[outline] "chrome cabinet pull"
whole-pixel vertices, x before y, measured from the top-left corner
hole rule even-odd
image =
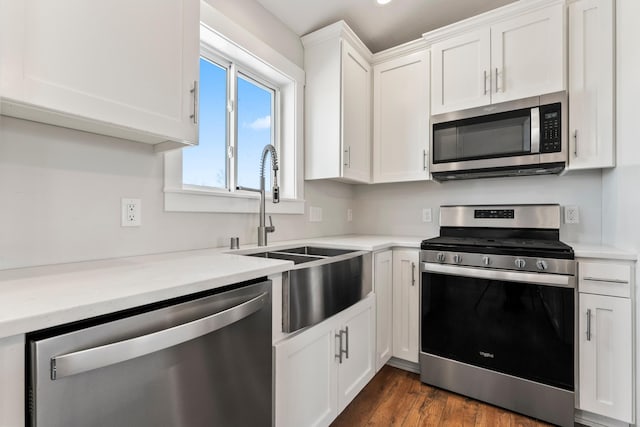
[[[499,86],[499,71],[497,67],[496,66],[495,73],[495,81],[496,93],[501,91],[500,87]]]
[[[190,117],[193,121],[194,124],[198,124],[198,111],[199,107],[198,102],[198,81],[194,81],[193,87],[190,91],[190,92],[193,96],[193,114],[190,115]]]
[[[574,156],[577,157],[578,155],[578,149],[577,151],[578,143],[578,130],[576,129],[575,128],[573,136],[574,140]]]
[[[483,72],[484,94],[485,96],[487,93],[487,72],[485,69]]]
[[[339,343],[337,347],[338,351],[336,355],[335,353],[335,357],[338,361],[340,365],[343,361],[342,356],[343,352],[342,347],[342,342],[343,332],[341,329],[339,332],[335,334],[335,338],[339,339]]]
[[[416,267],[415,262],[413,262],[411,263],[412,271],[412,286],[415,286],[415,269]]]
[[[253,298],[238,305],[203,318],[182,324],[166,329],[117,342],[58,356],[51,359],[51,379],[54,380],[111,365],[163,350],[197,338],[237,322],[256,312],[266,305],[268,293],[265,292]]]
[[[628,282],[627,280],[615,279],[607,279],[591,277],[583,277],[582,281],[587,281],[602,282],[618,284],[627,284]]]
[[[345,328],[345,333],[346,337],[345,342],[345,352],[346,359],[349,359],[349,329],[347,325]]]
[[[424,148],[423,150],[423,170],[426,171],[427,169],[427,152]]]
[[[591,309],[587,309],[586,315],[587,315],[586,335],[587,341],[590,341],[591,339]]]

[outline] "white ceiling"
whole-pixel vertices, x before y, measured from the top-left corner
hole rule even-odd
[[[301,36],[342,19],[350,26],[373,53],[413,40],[420,38],[423,33],[489,10],[502,6],[517,0],[395,0],[384,6],[378,5],[375,0],[257,0],[265,8],[297,34]]]

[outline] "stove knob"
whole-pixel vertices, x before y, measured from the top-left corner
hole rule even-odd
[[[543,260],[538,260],[536,263],[536,265],[538,269],[543,271],[547,270],[548,266],[547,262]]]
[[[459,263],[462,261],[462,257],[458,254],[457,254],[453,256],[453,259],[454,263],[458,264]]]
[[[526,264],[526,261],[524,259],[518,258],[515,260],[515,264],[517,268],[524,268]]]
[[[438,253],[436,256],[436,260],[440,262],[444,262],[445,260],[445,254],[443,253]]]
[[[482,261],[482,262],[485,266],[489,266],[491,264],[491,260],[489,256],[483,256]]]

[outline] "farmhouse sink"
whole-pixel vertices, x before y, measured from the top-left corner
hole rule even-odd
[[[364,251],[312,246],[297,246],[289,248],[281,248],[274,250],[242,253],[243,255],[275,259],[289,260],[295,262],[291,269],[283,273],[282,294],[282,327],[284,332],[292,332],[307,326],[316,324],[358,302],[372,291],[372,256],[370,252]]]

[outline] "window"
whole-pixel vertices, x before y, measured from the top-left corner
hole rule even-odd
[[[261,41],[235,27],[229,27],[248,47],[243,47],[233,42],[230,37],[206,25],[207,16],[217,19],[225,19],[202,11],[203,20],[201,27],[201,47],[199,91],[199,145],[165,153],[165,207],[166,211],[257,213],[259,196],[254,192],[237,190],[237,186],[259,189],[259,169],[263,146],[273,143],[278,153],[280,197],[281,202],[277,204],[267,203],[267,212],[304,214],[302,157],[303,119],[303,94],[304,72]],[[265,186],[268,193],[272,187],[271,158],[265,164]],[[227,28],[227,22],[214,22],[217,28]]]
[[[221,66],[214,58],[200,57],[199,113],[199,145],[185,148],[183,154],[183,184],[190,186],[197,186],[219,188],[234,192],[237,186],[259,189],[259,164],[263,148],[267,144],[273,144],[279,152],[274,123],[277,90],[266,83],[261,83],[244,73],[233,63]],[[268,170],[269,163],[265,165],[266,189],[271,188],[272,175]]]

